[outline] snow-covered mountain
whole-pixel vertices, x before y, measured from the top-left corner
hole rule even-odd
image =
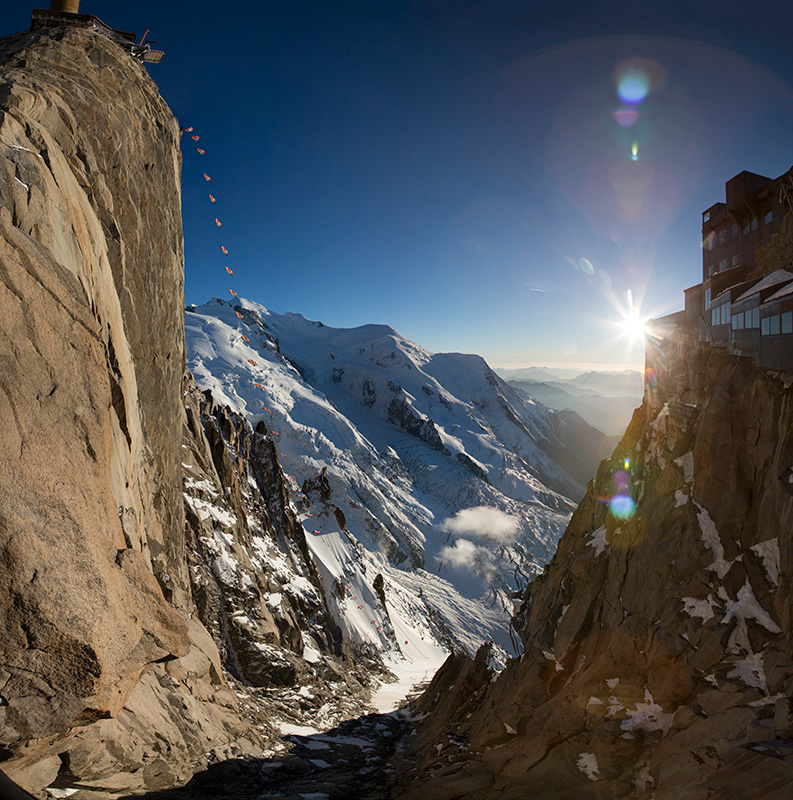
[[[582,485],[560,466],[559,453],[575,456],[565,444],[565,422],[554,412],[516,393],[476,355],[430,353],[383,324],[338,330],[295,314],[280,315],[245,299],[234,305],[215,299],[202,307],[190,307],[185,317],[188,366],[200,388],[211,392],[215,401],[244,416],[276,442],[280,461],[292,484],[292,500],[323,580],[328,607],[350,642],[379,650],[388,649],[385,632],[402,647],[422,637],[472,651],[490,637],[505,651],[515,651],[509,628],[513,593],[542,570],[566,524]],[[392,599],[395,620],[373,616],[372,572],[381,576],[382,591]]]

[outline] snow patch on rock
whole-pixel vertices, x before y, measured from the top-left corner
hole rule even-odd
[[[780,560],[779,539],[776,537],[751,546],[750,550],[760,557],[763,561],[764,566],[770,582],[775,586],[778,586],[780,570]]]
[[[599,767],[597,759],[594,753],[586,752],[580,754],[576,764],[579,770],[588,778],[593,781],[597,781],[600,777],[599,772]]]

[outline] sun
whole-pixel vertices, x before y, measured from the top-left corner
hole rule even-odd
[[[646,328],[645,326],[646,320],[640,317],[636,311],[632,310],[626,314],[621,322],[622,334],[627,337],[630,342],[645,337]]]

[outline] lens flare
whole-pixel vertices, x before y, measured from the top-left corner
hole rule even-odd
[[[665,85],[666,73],[663,67],[654,59],[633,57],[620,62],[614,69],[613,76],[620,99],[626,106],[637,106],[643,102],[651,91],[657,91]]]
[[[586,274],[590,276],[594,275],[594,268],[591,262],[586,258],[580,258],[578,263],[581,270]]]
[[[619,126],[625,128],[633,126],[640,116],[640,112],[634,109],[622,108],[613,112],[612,116]]]
[[[653,368],[647,368],[645,371],[645,386],[651,389],[657,388],[658,384],[658,380],[655,372]]]
[[[635,512],[636,504],[634,500],[627,494],[617,494],[609,501],[609,509],[614,516],[620,519],[626,520],[631,518]]]
[[[627,105],[637,105],[645,99],[650,89],[650,78],[644,70],[638,67],[629,67],[623,71],[618,80],[618,93],[621,101]]]
[[[634,141],[632,145],[631,152],[633,162],[638,160],[638,143]]]

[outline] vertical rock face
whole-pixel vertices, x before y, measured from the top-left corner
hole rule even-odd
[[[0,618],[0,765],[13,779],[33,791],[90,789],[115,795],[174,786],[211,758],[258,754],[281,733],[267,716],[280,690],[279,711],[290,720],[311,712],[326,725],[366,706],[367,672],[346,659],[339,631],[328,615],[319,577],[292,507],[290,477],[283,475],[271,438],[202,395],[184,372],[184,342],[179,127],[141,64],[110,40],[87,29],[51,29],[0,40]],[[265,697],[242,704],[224,681],[224,669]],[[313,686],[308,698],[291,687]]]
[[[0,405],[0,617],[0,746],[6,757],[71,729],[118,713],[150,664],[187,655],[191,637],[183,611],[191,605],[185,561],[180,458],[182,409],[181,384],[184,363],[179,127],[143,68],[112,41],[87,30],[52,30],[10,37],[0,41]],[[170,604],[160,591],[164,575],[169,575]]]
[[[461,666],[450,663],[437,677],[423,703],[434,711],[419,736],[421,788],[403,790],[403,797],[652,797],[657,798],[788,797],[793,785],[791,697],[793,693],[792,607],[793,538],[793,391],[790,376],[766,374],[748,362],[690,343],[679,356],[672,390],[650,387],[612,458],[603,463],[543,575],[528,588],[519,622],[527,650],[483,692],[467,687],[473,702],[457,705],[452,715],[437,717],[437,698],[456,687]]]
[[[52,29],[0,41],[0,416],[0,721],[0,759],[6,772],[33,789],[55,780],[121,788],[162,787],[190,774],[190,763],[216,741],[232,741],[244,730],[233,693],[223,687],[217,648],[198,619],[188,619],[193,608],[184,542],[181,461],[184,353],[179,127],[143,67],[114,43],[92,31]]]

